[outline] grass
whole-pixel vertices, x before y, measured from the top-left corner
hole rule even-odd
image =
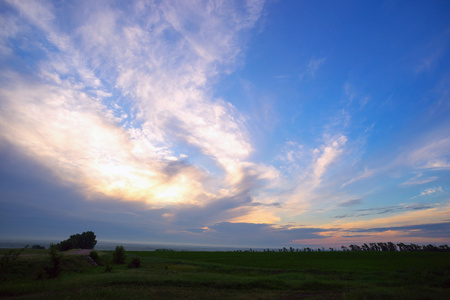
[[[312,252],[289,253],[269,252],[179,252],[127,251],[127,263],[134,257],[140,257],[142,268],[130,269],[125,264],[114,266],[111,272],[105,273],[105,266],[94,267],[88,264],[83,256],[65,255],[61,264],[62,272],[56,279],[48,279],[42,276],[42,270],[49,261],[46,250],[26,250],[26,256],[20,256],[10,268],[0,270],[0,298],[37,299],[97,299],[101,298],[116,299],[252,299],[450,299],[450,253],[420,252]],[[103,251],[102,255],[111,256],[111,252]]]

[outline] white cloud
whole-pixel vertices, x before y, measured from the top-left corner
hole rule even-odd
[[[413,197],[410,199],[413,199],[419,197],[430,195],[439,192],[443,192],[443,191],[442,187],[431,187],[433,188],[428,188],[421,192],[421,194]]]
[[[448,162],[445,160],[431,160],[433,161],[428,161],[422,168],[440,169],[450,169],[450,162]]]
[[[321,150],[315,148],[315,153],[320,155],[317,159],[314,166],[314,175],[316,180],[320,180],[320,179],[327,169],[327,168],[338,156],[342,152],[342,148],[347,141],[347,137],[343,135],[329,141],[327,145],[323,146]]]

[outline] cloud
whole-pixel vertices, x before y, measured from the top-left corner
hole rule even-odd
[[[202,205],[223,199],[223,190],[228,191],[230,199],[241,194],[243,189],[250,189],[257,184],[251,182],[278,175],[270,167],[247,162],[253,150],[246,128],[246,119],[230,103],[212,97],[209,91],[214,77],[234,67],[241,51],[240,32],[253,26],[258,19],[263,7],[262,1],[191,3],[187,4],[159,3],[80,3],[80,14],[70,14],[63,20],[63,10],[70,10],[69,4],[57,8],[50,2],[30,2],[8,2],[16,16],[8,19],[10,31],[2,37],[1,46],[15,61],[1,71],[0,95],[3,100],[0,105],[2,139],[49,170],[62,182],[79,185],[88,197],[93,199],[100,195],[145,203],[154,208],[181,203],[188,205]],[[29,56],[36,57],[31,62],[13,48],[10,41],[18,44],[22,37],[27,38],[22,50]],[[60,26],[69,21],[74,27]],[[32,72],[21,72],[29,68]]]
[[[422,43],[417,47],[410,53],[408,58],[410,59],[411,67],[413,71],[416,75],[420,75],[424,73],[429,73],[435,70],[442,60],[448,50],[449,45],[448,41],[450,32],[448,30],[444,30],[444,31],[431,39],[426,43]]]
[[[341,187],[342,188],[348,185],[363,179],[368,178],[375,174],[375,171],[373,170],[365,169],[364,172],[363,172],[359,175],[342,184]]]
[[[279,208],[283,206],[283,204],[279,202],[275,202],[267,204],[259,202],[254,202],[253,201],[252,206],[261,206],[274,207]]]
[[[326,57],[322,57],[324,58],[312,59],[308,62],[307,67],[306,74],[307,74],[312,78],[314,78],[318,70],[322,67],[326,60]]]
[[[413,199],[419,197],[430,195],[439,192],[443,192],[443,191],[442,187],[431,187],[433,188],[428,188],[421,192],[421,194],[413,197],[410,199]]]
[[[266,208],[271,211],[283,210],[285,203],[281,207],[273,200],[262,203],[253,200],[247,195],[243,195],[220,199],[202,206],[185,204],[150,209],[140,202],[125,202],[109,197],[100,197],[85,201],[72,186],[60,186],[51,175],[44,176],[45,168],[3,144],[0,153],[4,160],[0,167],[0,209],[0,223],[8,225],[0,228],[3,237],[28,234],[34,236],[64,239],[69,235],[84,230],[92,230],[103,240],[146,241],[172,243],[188,242],[190,243],[224,245],[244,247],[269,247],[327,245],[337,245],[379,241],[429,242],[440,243],[446,235],[445,227],[438,225],[448,219],[449,209],[436,204],[427,209],[425,204],[400,205],[396,211],[394,207],[384,207],[357,210],[354,212],[371,213],[377,217],[386,215],[383,211],[389,211],[400,213],[391,217],[359,222],[347,227],[345,222],[340,224],[317,226],[292,224],[284,225],[269,222],[264,224],[258,223],[241,222],[237,223],[222,221],[238,215],[244,216],[255,209]],[[420,219],[424,226],[416,223]],[[27,222],[23,223],[23,217],[27,218]],[[347,201],[354,204],[358,201]],[[402,229],[401,226],[412,227]],[[25,178],[24,173],[30,175]]]
[[[400,162],[411,166],[418,169],[429,170],[445,170],[450,168],[450,164],[448,161],[448,150],[450,147],[450,137],[445,127],[448,126],[448,122],[444,121],[444,124],[430,131],[425,135],[417,139],[417,140],[411,147],[412,150],[407,153],[405,153],[397,160]]]
[[[324,237],[319,234],[324,230],[317,228],[296,228],[290,229],[283,227],[275,227],[269,224],[230,223],[226,222],[221,222],[208,227],[208,234],[211,238],[230,243],[230,245],[246,245],[248,242],[247,238],[251,235],[253,244],[260,247],[272,247],[289,246],[297,244],[298,240],[307,239],[315,239],[319,240]]]
[[[450,212],[450,208],[449,205],[445,205],[435,204],[431,205],[421,204],[405,204],[397,206],[375,208],[372,210],[367,210],[363,212],[375,216],[371,218],[366,217],[361,220],[355,221],[350,221],[346,220],[347,217],[336,220],[332,228],[341,228],[342,230],[346,230],[354,228],[371,228],[384,227],[388,224],[393,227],[406,226],[414,225],[418,223],[417,220],[420,220],[420,224],[448,222],[448,216]],[[394,212],[394,214],[387,216],[385,212]],[[354,214],[347,216],[352,218]]]
[[[423,174],[422,173],[418,173],[414,178],[410,178],[410,179],[402,183],[402,185],[419,185],[431,182],[436,180],[440,177],[434,176],[426,178],[422,178]]]
[[[450,169],[450,162],[448,162],[444,160],[431,160],[433,161],[428,161],[426,165],[423,166],[423,168],[438,169]]]
[[[428,205],[415,203],[413,204],[404,204],[392,206],[381,207],[355,210],[355,213],[337,216],[334,217],[340,219],[346,218],[358,217],[374,215],[378,215],[390,213],[396,213],[404,211],[427,210],[434,207],[434,205]]]
[[[321,150],[317,149],[314,150],[314,153],[319,154],[315,163],[314,168],[314,175],[316,180],[320,180],[320,179],[325,172],[327,168],[338,156],[342,152],[342,148],[347,141],[347,136],[342,135],[334,139],[331,139],[326,146],[324,146]]]
[[[421,224],[412,225],[406,226],[390,227],[386,227],[363,229],[359,229],[356,228],[348,231],[352,232],[366,232],[364,233],[376,232],[399,231],[404,232],[402,233],[405,237],[421,237],[425,236],[429,237],[450,238],[450,222],[442,222],[444,223]]]
[[[366,95],[361,95],[361,94],[357,89],[354,84],[350,82],[346,82],[343,87],[345,96],[347,100],[346,106],[349,106],[356,101],[353,100],[358,100],[357,105],[357,110],[360,110],[359,111],[364,108],[369,101],[370,100],[370,96]]]
[[[350,200],[343,202],[339,204],[338,205],[338,206],[343,207],[347,207],[356,205],[361,204],[363,200],[361,199],[354,199]]]

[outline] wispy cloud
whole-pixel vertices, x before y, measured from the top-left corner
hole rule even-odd
[[[326,61],[326,57],[321,57],[323,58],[312,59],[308,62],[306,72],[311,78],[314,78],[319,69],[324,65]]]
[[[431,187],[433,188],[428,188],[423,191],[418,195],[415,196],[410,199],[412,199],[420,197],[429,195],[434,194],[438,192],[443,192],[443,191],[442,187]]]
[[[366,217],[356,221],[356,220],[349,221],[347,218],[352,217],[351,215],[340,218],[334,222],[334,227],[346,230],[353,228],[365,228],[386,227],[386,224],[390,224],[390,226],[408,226],[417,224],[419,219],[421,224],[431,224],[443,222],[448,222],[448,215],[450,211],[450,206],[437,204],[430,205],[417,203],[415,204],[406,204],[390,207],[384,207],[376,208],[361,213],[368,213],[374,216],[370,218]],[[389,211],[394,212],[393,214],[388,214]],[[386,211],[388,213],[382,213]],[[357,215],[359,212],[355,212]]]
[[[450,32],[447,30],[432,38],[429,42],[421,44],[414,48],[412,50],[408,57],[410,61],[413,72],[418,75],[425,73],[429,73],[433,71],[439,64],[439,63],[443,58],[448,50],[449,45],[448,43]]]
[[[346,82],[343,88],[345,97],[347,98],[346,105],[349,106],[355,103],[357,104],[357,109],[360,110],[365,107],[368,103],[370,99],[371,98],[367,95],[361,94],[361,93],[354,84],[350,82]]]
[[[415,203],[413,204],[405,204],[393,206],[380,207],[374,208],[361,209],[355,210],[355,213],[350,214],[335,216],[335,218],[342,219],[342,218],[359,217],[365,216],[378,215],[390,213],[396,213],[404,211],[426,210],[435,207],[432,205],[427,205]]]
[[[392,227],[384,227],[364,229],[360,229],[356,228],[348,231],[353,232],[366,232],[364,233],[375,232],[400,231],[398,230],[404,231],[404,234],[408,236],[422,236],[427,235],[437,236],[442,238],[445,237],[450,237],[450,234],[448,230],[450,227],[450,222],[444,222],[442,223],[420,224],[415,225]]]
[[[351,199],[353,200],[348,200],[339,204],[338,205],[338,206],[343,207],[348,207],[357,205],[362,203],[364,201],[361,199]]]
[[[450,147],[450,136],[438,136],[432,137],[431,136],[432,140],[427,141],[425,145],[417,148],[409,154],[408,158],[410,162],[414,164],[415,167],[422,169],[434,168],[439,169],[446,169],[450,167],[450,164],[447,160],[448,151],[447,151]]]
[[[361,174],[356,177],[352,178],[341,185],[341,189],[342,188],[348,185],[356,182],[363,179],[368,178],[375,174],[375,172],[374,170],[370,170],[366,168]]]
[[[418,173],[415,177],[411,178],[401,184],[404,185],[419,185],[431,182],[436,180],[440,177],[434,176],[422,178],[423,174],[422,173]]]

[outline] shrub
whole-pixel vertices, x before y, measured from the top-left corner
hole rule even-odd
[[[128,265],[128,268],[140,268],[141,266],[140,258],[138,257],[133,257],[131,261]]]
[[[89,255],[95,263],[99,264],[99,256],[97,252],[95,251],[91,251]]]
[[[53,278],[57,277],[61,270],[60,264],[62,259],[62,255],[58,250],[58,249],[57,245],[53,244],[51,244],[49,248],[49,253],[51,265],[50,267],[45,267],[45,270],[49,278]]]
[[[125,250],[123,246],[116,246],[115,250],[113,253],[113,263],[116,264],[124,264],[126,259]]]
[[[0,261],[0,265],[2,268],[10,265],[14,263],[17,259],[21,253],[25,248],[21,249],[15,249],[11,250],[7,253],[4,254]]]
[[[12,268],[18,258],[23,251],[28,248],[27,244],[24,248],[20,249],[14,249],[4,254],[4,255],[0,260],[0,271],[5,272]]]
[[[45,247],[43,246],[38,245],[34,245],[30,248],[33,249],[45,249]]]
[[[104,272],[107,273],[108,273],[112,271],[113,265],[109,256],[104,256],[102,260],[104,265],[105,265],[105,269]]]

